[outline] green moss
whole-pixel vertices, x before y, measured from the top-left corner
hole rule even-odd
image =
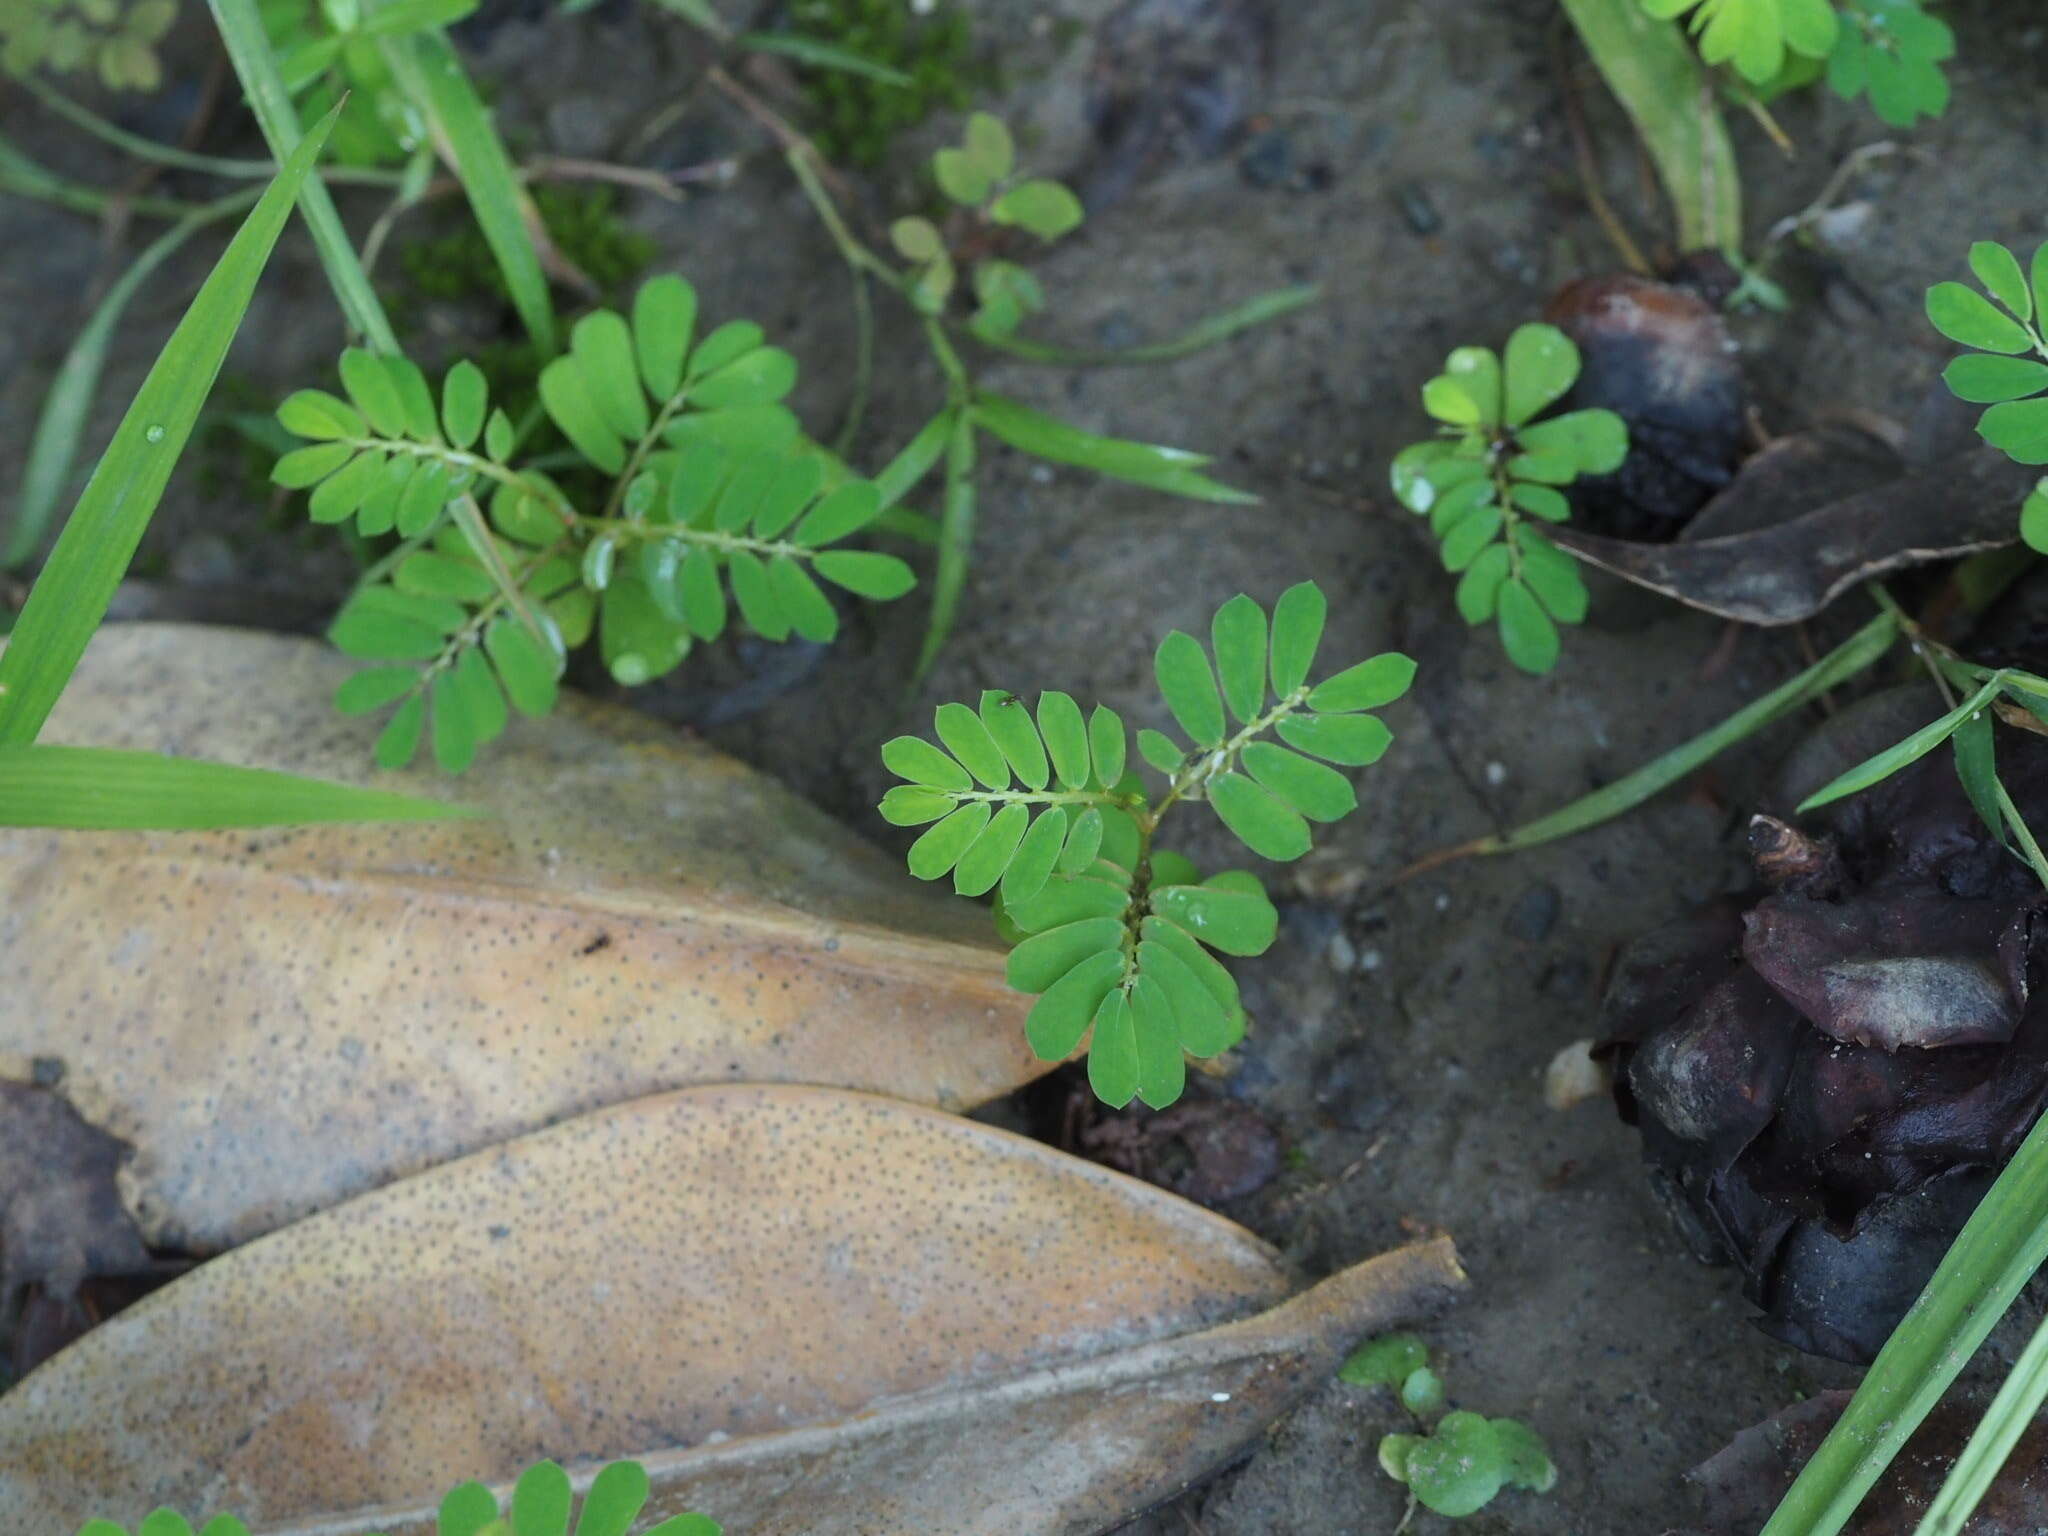
[[[534,202],[553,242],[565,257],[593,280],[608,301],[638,277],[656,255],[653,239],[626,226],[616,212],[617,189],[607,186],[585,187],[540,186],[534,190]],[[398,252],[399,264],[417,297],[450,303],[486,297],[509,301],[509,292],[489,247],[476,223],[467,220],[449,235],[407,242]]]
[[[973,89],[993,82],[990,71],[973,63],[967,13],[958,0],[939,0],[928,15],[916,15],[907,0],[795,0],[788,11],[791,30],[832,42],[912,77],[910,87],[897,86],[836,70],[800,68],[803,90],[813,113],[812,133],[824,155],[836,162],[871,167],[883,158],[896,133],[919,124],[935,110],[964,108]]]

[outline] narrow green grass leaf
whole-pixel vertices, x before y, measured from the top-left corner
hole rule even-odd
[[[480,815],[473,808],[251,768],[137,752],[57,746],[0,746],[0,826],[117,830],[178,830],[342,822],[430,820]]]
[[[1742,243],[1741,179],[1734,151],[1718,108],[1719,92],[1678,24],[1648,15],[1641,0],[1564,0],[1564,9],[1611,91],[1623,106],[1649,152],[1674,207],[1680,250],[1738,248]]]
[[[250,107],[275,158],[283,165],[289,165],[303,141],[298,109],[286,87],[256,0],[208,0],[220,35]],[[402,349],[324,185],[316,176],[302,188],[301,199],[307,223],[330,284],[351,327],[380,352],[396,354]],[[324,137],[327,124],[314,131]]]
[[[397,79],[425,114],[438,149],[463,186],[479,226],[495,258],[523,324],[544,356],[557,352],[555,317],[531,229],[540,222],[484,106],[446,37],[434,30],[403,38],[381,40],[379,47]]]
[[[811,67],[862,76],[890,86],[909,87],[914,84],[912,78],[900,71],[829,41],[793,33],[754,32],[743,34],[734,40],[736,46],[760,52],[775,53]]]
[[[977,339],[988,346],[1032,362],[1069,367],[1104,367],[1154,364],[1180,359],[1211,347],[1243,331],[1301,309],[1319,299],[1320,288],[1308,284],[1265,292],[1199,322],[1177,337],[1164,342],[1111,350],[1072,349],[978,326],[973,328]]]
[[[974,473],[976,464],[975,417],[967,412],[958,412],[950,417],[945,445],[945,474],[940,543],[933,581],[931,611],[912,677],[913,685],[927,676],[951,630],[965,582],[976,523],[977,507]],[[821,573],[837,580],[823,565],[821,556]]]
[[[58,502],[69,484],[112,339],[129,302],[147,278],[197,231],[247,208],[256,199],[253,193],[223,200],[212,209],[181,220],[144,248],[104,295],[73,340],[48,389],[31,439],[5,547],[0,549],[0,568],[12,569],[28,561],[41,546]]]
[[[1255,504],[1258,498],[1211,480],[1198,471],[1208,457],[1188,451],[1090,433],[1004,397],[978,393],[971,413],[974,421],[1008,444],[1037,457],[1090,470],[1171,494],[1224,503]]]
[[[81,495],[15,626],[11,643],[0,659],[0,746],[32,743],[109,605],[187,441],[269,256],[335,118],[331,113],[289,157],[206,279],[145,379]]]
[[[1949,712],[1890,747],[1874,755],[1836,777],[1802,801],[1796,809],[1799,815],[1865,789],[1910,765],[1943,743],[1971,716],[1988,708],[2003,685],[2003,679],[1994,678]]]

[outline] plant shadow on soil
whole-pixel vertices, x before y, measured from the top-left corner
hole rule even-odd
[[[1263,505],[1228,509],[1181,503],[985,449],[979,536],[959,629],[927,684],[903,694],[924,616],[917,598],[856,616],[831,652],[737,646],[633,699],[772,773],[892,848],[909,840],[871,811],[885,784],[876,745],[983,687],[1058,687],[1160,725],[1149,655],[1167,627],[1198,629],[1233,591],[1261,599],[1312,576],[1331,598],[1330,665],[1396,646],[1422,663],[1388,759],[1360,775],[1362,806],[1299,867],[1262,869],[1284,913],[1274,951],[1240,967],[1255,1027],[1234,1071],[1197,1091],[1246,1102],[1275,1127],[1289,1153],[1281,1176],[1225,1208],[1315,1274],[1435,1228],[1454,1234],[1476,1283],[1468,1301],[1428,1330],[1454,1404],[1525,1419],[1549,1439],[1562,1474],[1551,1496],[1507,1495],[1466,1527],[1550,1536],[1634,1536],[1688,1523],[1681,1474],[1746,1424],[1849,1375],[1776,1346],[1750,1327],[1734,1273],[1695,1264],[1650,1195],[1632,1136],[1599,1099],[1559,1113],[1543,1105],[1541,1071],[1559,1047],[1594,1033],[1599,978],[1619,942],[1744,877],[1734,833],[1750,791],[1799,727],[1792,723],[1626,821],[1518,857],[1453,864],[1396,887],[1386,878],[1422,853],[1547,811],[1720,719],[1864,616],[1853,599],[1800,635],[1726,630],[1603,581],[1552,677],[1525,679],[1456,618],[1425,532],[1383,492],[1387,459],[1426,428],[1415,392],[1453,344],[1500,341],[1562,281],[1615,264],[1579,193],[1557,76],[1554,8],[1540,0],[1457,6],[1383,0],[1308,0],[1278,8],[1265,76],[1239,76],[1256,119],[1205,155],[1192,129],[1167,134],[1126,193],[1037,266],[1055,305],[1040,329],[1085,346],[1160,336],[1257,289],[1321,283],[1320,305],[1171,367],[1074,373],[991,361],[985,382],[1099,430],[1204,449]],[[1962,0],[1945,7],[1963,42],[1952,112],[1857,184],[1870,208],[1853,244],[1827,261],[1794,263],[1795,310],[1740,324],[1765,423],[1784,432],[1824,405],[1912,415],[1946,354],[1919,314],[1923,287],[1956,272],[1972,237],[2031,247],[2048,229],[2013,191],[2039,187],[2044,31],[2028,4]],[[773,158],[755,156],[734,188],[676,205],[640,200],[630,217],[702,291],[708,317],[754,316],[804,363],[798,410],[825,436],[843,409],[852,348],[843,269]],[[688,75],[694,42],[659,12],[607,9],[487,28],[476,57],[519,151],[617,157]],[[1128,1527],[1147,1536],[1391,1532],[1406,1501],[1374,1461],[1380,1434],[1409,1427],[1391,1396],[1331,1384],[1231,1469]],[[179,475],[148,549],[162,582],[137,608],[315,621],[350,577],[340,545],[243,497],[205,495],[190,467]],[[1,204],[0,459],[16,464],[101,252],[91,222],[20,201]],[[1085,97],[1106,0],[993,0],[976,11],[980,46],[1004,51],[1008,113],[1035,168],[1074,174],[1092,153]],[[295,233],[265,283],[228,368],[270,398],[329,379],[339,335],[317,266]],[[1747,120],[1735,123],[1754,232],[1807,203],[1848,151],[1890,135],[1861,108],[1814,96],[1781,111],[1801,153],[1785,162]],[[941,389],[911,327],[884,302],[875,399],[854,459],[875,468],[936,406]],[[137,302],[103,390],[97,444],[211,255],[189,252]],[[1610,191],[1642,237],[1658,230],[1623,122],[1587,71],[1578,77]],[[638,156],[677,165],[753,147],[745,121],[706,102]],[[121,167],[57,132],[16,95],[0,126],[59,170],[110,185]],[[922,134],[873,183],[882,213],[911,202]],[[1242,860],[1199,812],[1175,836],[1206,868]],[[174,85],[143,126],[174,137],[181,89]],[[428,334],[460,345],[457,320]]]

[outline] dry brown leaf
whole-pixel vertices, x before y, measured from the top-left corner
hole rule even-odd
[[[624,711],[569,698],[549,721],[516,725],[465,778],[375,774],[378,782],[491,807],[492,821],[199,834],[0,832],[0,1077],[35,1057],[62,1062],[62,1092],[89,1122],[134,1148],[123,1177],[145,1235],[155,1245],[215,1252],[375,1185],[600,1106],[700,1081],[804,1081],[867,1089],[959,1109],[999,1096],[1043,1071],[1022,1039],[1027,999],[1008,990],[986,911],[914,883],[896,863],[760,774]],[[161,750],[362,783],[376,726],[334,716],[327,699],[350,665],[317,642],[189,626],[137,624],[100,632],[45,733],[45,741]]]
[[[1587,562],[1678,601],[1741,622],[1765,626],[1789,624],[1812,616],[1852,585],[1888,572],[2012,543],[2018,538],[2018,508],[2037,474],[1992,449],[1979,449],[1927,469],[1799,511],[1793,503],[1779,503],[1786,520],[1759,527],[1752,507],[1727,521],[1750,530],[1663,544],[1600,537],[1565,526],[1546,530],[1557,542]],[[1742,483],[1753,472],[1748,469],[1723,497],[1749,496]],[[1714,504],[1699,515],[1713,528]],[[1773,475],[1785,464],[1759,464]]]
[[[630,1456],[648,1463],[661,1509],[697,1508],[746,1533],[1098,1531],[1212,1467],[1320,1381],[1359,1334],[1413,1319],[1464,1281],[1448,1241],[1419,1244],[1342,1273],[1289,1303],[1278,1255],[1248,1232],[1166,1193],[1007,1133],[900,1101],[811,1087],[747,1086],[690,1089],[601,1111],[369,1194],[207,1264],[79,1341],[0,1400],[0,1530],[59,1530],[94,1514],[131,1519],[156,1504],[233,1511],[303,1533],[427,1533],[440,1491],[468,1474],[503,1483],[538,1455],[572,1462]]]

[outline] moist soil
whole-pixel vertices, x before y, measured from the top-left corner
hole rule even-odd
[[[1854,1374],[1776,1346],[1753,1328],[1734,1273],[1694,1261],[1649,1191],[1633,1137],[1599,1095],[1562,1111],[1545,1106],[1544,1068],[1561,1049],[1595,1034],[1600,980],[1620,942],[1745,878],[1737,834],[1754,787],[1802,726],[1791,722],[1622,822],[1525,853],[1392,877],[1431,850],[1512,826],[1615,778],[1781,681],[1863,614],[1834,613],[1798,630],[1740,631],[1603,580],[1552,676],[1515,673],[1491,632],[1462,625],[1426,531],[1385,493],[1387,459],[1426,430],[1416,391],[1455,344],[1498,343],[1566,280],[1617,265],[1583,195],[1569,125],[1576,98],[1610,199],[1646,249],[1668,251],[1665,217],[1622,120],[1542,0],[1453,5],[1391,0],[985,0],[974,24],[1031,167],[1068,175],[1098,199],[1086,229],[1033,263],[1053,303],[1037,332],[1083,347],[1162,339],[1215,308],[1285,283],[1321,284],[1318,305],[1171,366],[1071,372],[984,358],[982,382],[1098,431],[1203,449],[1258,506],[1185,503],[985,447],[975,551],[956,632],[926,683],[905,691],[924,616],[917,599],[856,613],[833,648],[726,645],[631,701],[779,777],[891,848],[909,836],[880,822],[878,743],[983,688],[1058,688],[1164,725],[1149,679],[1152,645],[1242,590],[1264,602],[1308,576],[1329,594],[1332,661],[1399,647],[1422,666],[1387,760],[1359,775],[1362,806],[1298,866],[1262,869],[1284,915],[1274,950],[1239,967],[1255,1027],[1228,1070],[1195,1090],[1255,1110],[1283,1148],[1277,1177],[1223,1206],[1314,1276],[1429,1230],[1453,1233],[1475,1282],[1468,1299],[1427,1331],[1454,1404],[1526,1419],[1550,1441],[1561,1475],[1550,1496],[1506,1495],[1465,1527],[1542,1536],[1648,1536],[1696,1518],[1681,1476],[1746,1424]],[[1737,320],[1762,428],[1775,434],[1842,407],[1920,421],[1945,350],[1921,316],[1922,289],[1959,271],[1969,239],[2038,243],[2048,30],[2027,3],[1944,5],[1962,41],[1947,118],[1904,135],[1819,92],[1779,104],[1791,159],[1737,115],[1752,251],[1775,220],[1806,207],[1852,150],[1887,139],[1900,147],[1850,179],[1820,249],[1791,248],[1776,268],[1792,307]],[[703,55],[671,16],[611,3],[577,16],[491,4],[461,35],[516,151],[676,167],[740,156],[733,182],[680,203],[629,195],[620,208],[717,318],[752,316],[804,363],[797,408],[825,436],[846,410],[855,353],[845,269],[756,128],[694,84]],[[355,569],[341,543],[253,488],[243,457],[216,434],[180,472],[118,611],[292,628],[319,625]],[[1380,1435],[1411,1426],[1388,1394],[1331,1384],[1233,1466],[1128,1527],[1147,1536],[1391,1533],[1406,1499],[1375,1465]],[[135,232],[16,199],[0,205],[0,458],[18,464],[57,361]],[[226,369],[227,404],[265,410],[293,386],[330,383],[339,327],[309,248],[294,230],[265,280]],[[942,386],[907,315],[882,297],[874,395],[851,457],[876,469],[936,408]],[[95,451],[217,248],[198,241],[141,294],[116,345],[88,444]],[[109,187],[134,172],[8,92],[0,129],[52,168]],[[157,98],[113,104],[131,128],[175,139],[200,99],[208,51],[191,15],[171,52],[191,59]],[[903,137],[882,170],[850,179],[868,229],[922,201],[916,168],[953,121]],[[496,316],[423,305],[411,322],[430,366],[492,331]],[[1205,816],[1174,834],[1206,866],[1245,860]],[[1090,108],[1120,90],[1141,129],[1104,139]],[[245,124],[223,106],[207,147],[256,153]],[[358,192],[343,207],[360,233],[379,205]],[[154,190],[201,195],[174,173]]]

